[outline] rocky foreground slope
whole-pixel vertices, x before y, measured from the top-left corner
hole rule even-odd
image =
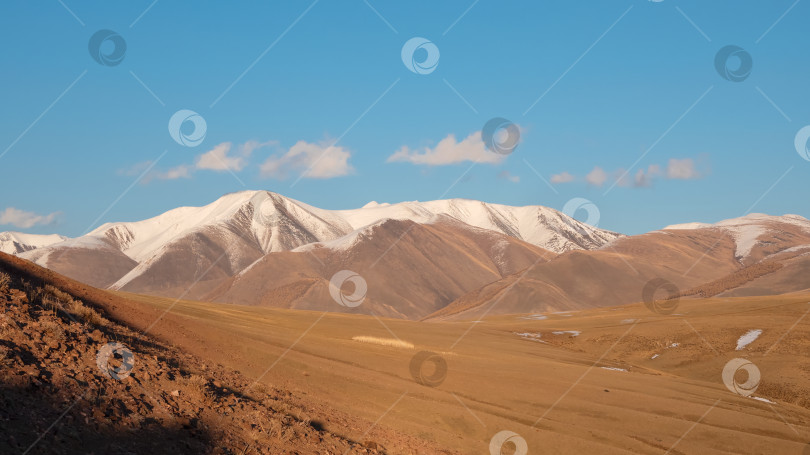
[[[71,293],[47,283],[61,283],[57,275],[29,273],[36,266],[0,253],[0,435],[0,453],[95,454],[177,453],[202,454],[365,454],[390,453],[374,440],[352,441],[321,428],[315,415],[296,406],[290,392],[259,384],[209,361],[181,352],[112,320],[103,308],[78,299],[76,295],[93,289],[66,288]],[[426,448],[412,453],[451,453]],[[401,445],[420,446],[404,438]]]

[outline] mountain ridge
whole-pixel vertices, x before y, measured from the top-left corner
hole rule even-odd
[[[466,199],[388,203],[369,202],[360,209],[326,210],[268,191],[244,191],[228,194],[202,207],[179,207],[142,221],[106,223],[83,236],[24,250],[18,256],[96,287],[144,294],[244,304],[331,311],[369,312],[398,318],[475,317],[490,302],[498,302],[497,313],[569,310],[639,300],[645,282],[663,278],[686,290],[708,285],[727,293],[756,294],[810,288],[799,278],[809,263],[802,257],[788,259],[784,253],[810,245],[810,221],[797,215],[772,216],[758,213],[714,223],[685,223],[630,237],[590,226],[544,206],[515,207]],[[334,307],[328,291],[332,275],[349,268],[369,281],[369,292],[365,303],[359,310]],[[722,287],[742,280],[729,278],[742,269],[779,254],[786,267],[746,282],[743,290]]]

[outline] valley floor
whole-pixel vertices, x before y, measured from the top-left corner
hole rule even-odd
[[[421,454],[486,453],[503,440],[504,454],[525,444],[529,453],[694,453],[801,454],[810,442],[810,322],[810,295],[682,300],[672,315],[655,314],[640,304],[573,312],[493,316],[474,321],[415,322],[362,315],[288,310],[186,301],[96,290],[19,260],[3,265],[36,275],[101,313],[100,328],[86,330],[87,322],[57,321],[46,311],[9,294],[4,303],[4,318],[18,327],[4,330],[3,345],[14,349],[12,372],[19,384],[5,380],[3,433],[16,437],[12,452],[22,452],[42,432],[40,451],[59,446],[57,441],[81,441],[94,426],[143,441],[174,437],[189,444],[181,451],[192,452],[201,444],[212,453],[362,453]],[[137,360],[128,379],[114,382],[100,375],[93,356],[97,346],[115,340],[131,347]],[[59,323],[67,340],[35,339],[36,328]],[[76,434],[46,424],[63,412],[79,425]],[[27,420],[26,410],[44,406],[45,397],[53,406]],[[92,390],[92,398],[67,408],[83,390]],[[61,395],[53,400],[38,387]],[[224,428],[213,423],[228,415]]]
[[[504,430],[516,433],[526,440],[530,453],[541,449],[550,453],[802,453],[810,440],[810,341],[809,295],[756,298],[682,300],[674,315],[654,314],[641,304],[558,314],[497,316],[480,321],[416,322],[362,316],[233,306],[127,295],[131,299],[171,312],[206,333],[227,333],[227,338],[208,337],[198,349],[216,350],[224,363],[262,381],[294,390],[304,403],[326,403],[348,415],[358,416],[377,425],[346,428],[338,416],[320,416],[325,428],[338,428],[354,439],[388,427],[466,453],[485,453],[493,436]],[[737,357],[752,362],[761,374],[757,390],[748,398],[724,386],[724,365]],[[413,362],[424,350],[432,353],[437,362],[428,359],[415,372]],[[737,351],[739,340],[751,331],[762,330],[754,340]],[[747,381],[743,371],[732,377],[739,386]]]

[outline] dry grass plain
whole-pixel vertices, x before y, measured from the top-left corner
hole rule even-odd
[[[488,453],[491,436],[506,429],[525,438],[530,453],[690,453],[804,454],[810,440],[810,316],[810,295],[682,300],[673,315],[655,314],[640,304],[556,314],[495,316],[478,321],[422,322],[378,318],[371,316],[288,310],[175,300],[125,293],[117,294],[158,310],[170,309],[171,318],[198,336],[173,339],[171,331],[154,330],[181,348],[200,354],[268,385],[281,385],[291,390],[314,423],[358,441],[373,437],[386,448],[385,428],[405,432],[461,453]],[[752,399],[726,389],[721,374],[726,363],[733,358],[746,358],[760,368],[761,382]],[[435,387],[417,383],[410,372],[411,359],[422,350],[436,352],[446,363],[446,374],[435,375],[433,362],[425,362],[422,377],[438,376]],[[756,328],[763,331],[759,339],[736,351],[738,338]],[[415,347],[360,342],[352,337],[398,339]]]

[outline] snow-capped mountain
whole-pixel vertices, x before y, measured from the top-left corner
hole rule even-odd
[[[423,224],[432,222],[438,215],[447,215],[472,226],[495,231],[557,253],[578,249],[596,249],[620,236],[619,234],[597,228],[577,221],[556,210],[541,206],[516,207],[463,199],[451,199],[422,202],[404,202],[396,204],[380,204],[372,202],[360,209],[335,211],[355,229],[373,224],[385,219],[410,220]]]
[[[714,224],[704,223],[687,223],[668,226],[663,230],[696,230],[715,231],[727,233],[734,239],[736,246],[735,258],[742,262],[752,257],[759,259],[771,253],[766,250],[781,251],[781,248],[773,248],[781,244],[795,246],[800,237],[810,235],[810,220],[798,215],[789,214],[780,216],[775,216],[757,213],[753,213],[741,217],[722,221]]]
[[[309,243],[332,241],[368,226],[376,224],[386,219],[409,220],[422,224],[432,223],[439,215],[448,215],[472,226],[499,232],[558,253],[574,249],[594,249],[616,238],[619,234],[599,229],[577,221],[553,209],[540,206],[514,207],[471,200],[458,199],[390,204],[371,203],[359,209],[326,211],[268,191],[246,191],[226,195],[211,204],[201,207],[181,207],[143,221],[110,223],[104,224],[84,236],[70,240],[57,247],[62,248],[115,248],[137,262],[146,260],[171,243],[190,234],[214,227],[228,230],[243,229],[237,234],[250,234],[264,253],[290,250]]]
[[[594,250],[574,250],[559,255],[528,270],[525,275],[510,275],[467,293],[429,317],[476,319],[484,314],[501,313],[536,313],[626,304],[642,301],[648,284],[663,280],[686,296],[741,296],[772,295],[810,290],[810,221],[798,215],[771,216],[760,214],[751,214],[713,224],[691,223],[669,226],[662,230],[616,239],[607,247]]]
[[[373,202],[352,210],[324,210],[268,191],[246,191],[226,195],[203,207],[180,207],[143,221],[108,223],[77,239],[53,238],[19,255],[84,283],[103,288],[192,299],[322,310],[333,310],[328,284],[334,273],[349,268],[368,280],[367,305],[358,311],[394,317],[421,318],[433,314],[444,317],[485,310],[490,302],[499,301],[497,312],[528,312],[627,303],[638,299],[645,282],[663,277],[682,289],[693,289],[710,282],[723,282],[730,287],[722,292],[775,293],[807,288],[805,273],[810,260],[810,221],[797,215],[773,216],[754,214],[713,224],[691,223],[630,237],[588,226],[550,208],[539,206],[514,207],[461,199],[383,204]],[[17,245],[36,243],[24,235],[13,237]],[[779,262],[781,269],[774,265],[748,269],[761,261]],[[742,287],[738,284],[743,276],[750,281]]]
[[[0,233],[0,251],[10,254],[16,254],[68,240],[68,237],[63,236],[56,234],[42,235],[13,232],[9,231]]]
[[[153,286],[174,287],[172,283],[149,274],[149,270],[180,270],[189,276],[176,281],[178,286],[195,281],[205,271],[206,280],[234,276],[267,254],[294,250],[305,245],[331,246],[338,247],[355,241],[359,233],[388,220],[406,220],[425,225],[450,217],[464,224],[514,238],[556,253],[577,249],[595,249],[617,238],[619,234],[589,226],[552,209],[540,206],[516,207],[459,199],[391,204],[371,203],[362,208],[350,210],[325,210],[267,191],[244,191],[226,195],[204,207],[181,207],[143,221],[107,223],[83,236],[26,252],[22,257],[70,276],[81,276],[83,280],[97,286],[124,289],[136,280],[148,280]],[[93,270],[87,269],[87,264],[93,264]]]

